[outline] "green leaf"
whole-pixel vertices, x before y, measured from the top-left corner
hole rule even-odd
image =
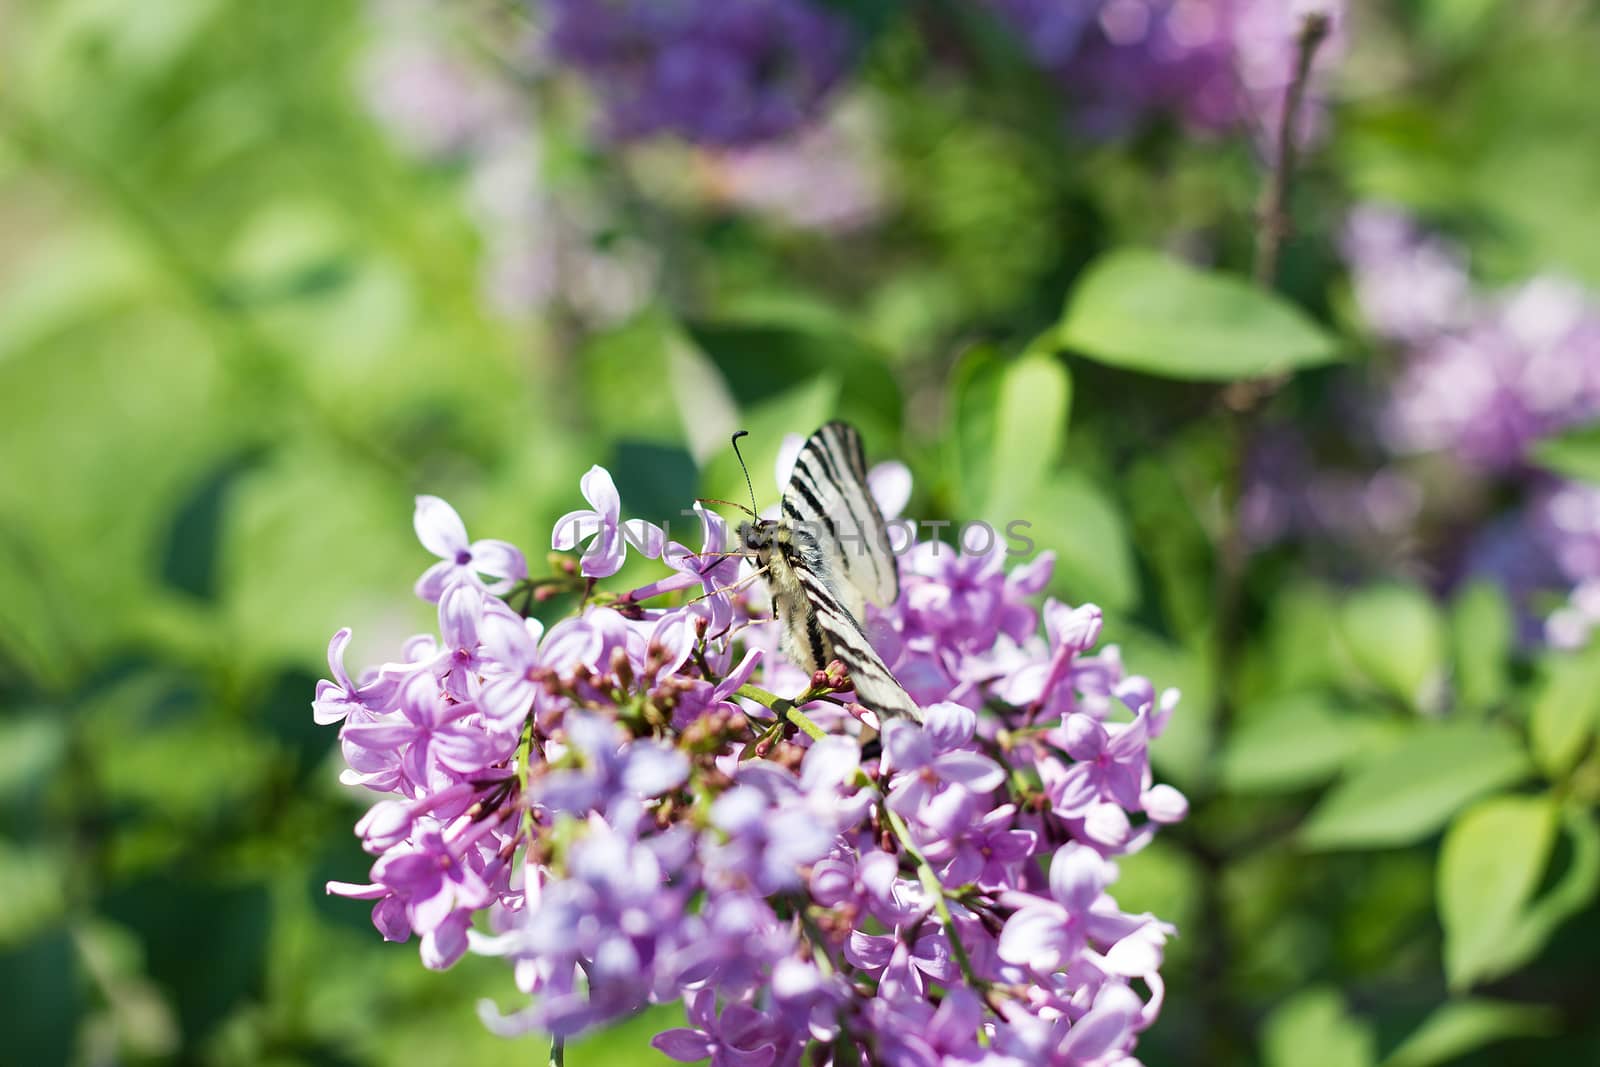
[[[1263,1060],[1267,1067],[1369,1067],[1376,1062],[1376,1040],[1370,1025],[1349,1015],[1337,990],[1318,987],[1297,994],[1276,1008],[1264,1023],[1262,1038]]]
[[[1371,746],[1386,731],[1382,722],[1367,716],[1354,715],[1321,693],[1305,693],[1276,698],[1267,707],[1247,709],[1244,724],[1235,731],[1222,755],[1221,780],[1231,790],[1242,792],[1277,792],[1298,790],[1333,779],[1351,758]]]
[[[1470,583],[1454,600],[1449,619],[1453,656],[1456,697],[1459,706],[1479,712],[1502,702],[1508,690],[1511,652],[1515,638],[1513,617],[1503,592],[1492,582],[1480,580]]]
[[[1523,779],[1532,768],[1513,733],[1475,722],[1421,725],[1399,744],[1357,764],[1322,800],[1299,832],[1302,846],[1315,849],[1382,847],[1408,844],[1421,840],[1441,827],[1455,812],[1475,798]]]
[[[1075,602],[1093,602],[1114,611],[1130,610],[1139,598],[1138,574],[1127,524],[1113,499],[1081,475],[1068,473],[1041,487],[1017,513],[1028,526],[1017,525],[1013,531],[1058,554],[1052,584],[1062,589]]]
[[[1492,29],[1502,5],[1501,0],[1423,0],[1418,16],[1422,36],[1429,44],[1452,53],[1460,53],[1479,44]]]
[[[1419,588],[1401,585],[1383,585],[1360,590],[1347,600],[1340,611],[1340,626],[1346,646],[1358,667],[1375,683],[1414,708],[1426,708],[1441,689],[1446,644],[1443,620],[1431,597]]]
[[[198,598],[209,600],[216,597],[218,564],[230,496],[237,484],[259,464],[262,454],[254,449],[218,460],[182,501],[172,519],[163,552],[160,575],[166,584]]]
[[[685,420],[680,415],[676,389],[668,386],[680,376],[673,365],[674,345],[678,344],[675,325],[663,314],[643,314],[587,338],[574,362],[585,396],[606,398],[604,402],[589,405],[587,413],[595,428],[608,436],[638,435],[647,428],[658,442],[669,443],[683,439]]]
[[[1558,1021],[1552,1009],[1539,1006],[1468,998],[1445,1003],[1430,1014],[1383,1062],[1382,1067],[1427,1067],[1448,1062],[1497,1041],[1512,1037],[1545,1035],[1553,1032]]]
[[[1570,807],[1563,812],[1564,827],[1571,844],[1571,854],[1557,883],[1525,909],[1520,919],[1508,935],[1502,958],[1508,962],[1503,969],[1508,969],[1536,955],[1563,922],[1592,906],[1600,885],[1600,828],[1593,813],[1577,807]]]
[[[1452,989],[1463,989],[1480,979],[1501,974],[1522,960],[1506,958],[1507,937],[1533,893],[1548,862],[1557,826],[1557,808],[1548,797],[1499,796],[1480,802],[1460,815],[1445,834],[1438,865],[1438,906],[1444,933],[1444,966]]]
[[[1071,295],[1060,329],[1062,344],[1093,360],[1123,369],[1187,380],[1225,381],[1286,372],[1330,362],[1338,356],[1333,338],[1295,306],[1238,278],[1200,270],[1148,250],[1124,250],[1107,254],[1089,266]]]
[[[1551,653],[1541,663],[1541,673],[1531,706],[1529,727],[1532,752],[1542,771],[1551,779],[1560,779],[1572,768],[1600,721],[1600,649],[1591,648],[1573,654]]]
[[[1591,423],[1542,440],[1533,448],[1532,455],[1534,460],[1552,472],[1579,481],[1600,483],[1600,423]]]
[[[990,447],[995,435],[995,423],[1006,362],[991,345],[973,346],[961,355],[948,377],[952,408],[952,432],[946,435],[945,464],[955,477],[955,495],[963,512],[975,513],[980,509],[987,493]]]
[[[828,414],[853,422],[866,438],[869,451],[898,435],[902,401],[897,383],[885,362],[884,354],[849,332],[806,320],[769,322],[737,320],[687,322],[688,335],[723,376],[742,414],[761,407],[820,375],[834,378],[842,384],[835,411]],[[821,423],[785,426],[785,431],[808,435]],[[658,388],[660,383],[646,382],[641,387]]]
[[[1028,518],[1028,510],[1036,504],[1037,495],[1050,473],[1057,468],[1070,410],[1071,381],[1060,360],[1044,355],[1029,355],[1006,365],[998,385],[982,517],[997,524]]]
[[[14,713],[0,720],[0,799],[8,809],[17,803],[23,795],[41,790],[67,756],[67,732],[64,717],[47,713],[21,715]]]

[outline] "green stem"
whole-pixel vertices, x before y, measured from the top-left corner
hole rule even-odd
[[[531,709],[525,721],[517,752],[518,765],[517,778],[519,786],[518,799],[523,806],[522,819],[522,832],[531,846],[534,832],[532,807],[527,802],[534,729],[534,716]]]
[[[558,1037],[552,1039],[549,1060],[549,1067],[564,1067],[564,1039]]]
[[[821,740],[828,735],[800,710],[798,705],[809,702],[823,693],[809,688],[792,701],[750,684],[746,683],[736,691],[735,695],[756,701],[786,719],[814,740]]]
[[[897,839],[905,850],[917,862],[919,879],[924,889],[932,896],[934,909],[944,928],[951,946],[951,951],[968,985],[981,991],[988,984],[978,977],[961,941],[946,899],[946,892],[931,864],[912,840],[909,828],[898,814],[885,805],[882,809]]]

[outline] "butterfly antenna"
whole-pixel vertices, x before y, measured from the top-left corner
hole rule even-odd
[[[739,439],[749,434],[748,430],[739,430],[732,435],[731,443],[743,471],[752,504],[751,514],[755,515],[758,510],[748,469],[739,449]]]

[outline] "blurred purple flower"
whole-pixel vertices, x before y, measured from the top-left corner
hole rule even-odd
[[[1472,465],[1494,470],[1519,467],[1533,443],[1562,429],[1600,416],[1600,309],[1578,285],[1551,278],[1536,278],[1505,296],[1480,303],[1465,328],[1416,340],[1394,385],[1386,413],[1385,432],[1389,446],[1400,452],[1450,450]]]
[[[549,54],[558,62],[581,72],[600,101],[610,135],[623,140],[667,133],[709,146],[747,144],[782,136],[816,114],[823,99],[849,67],[856,46],[848,22],[824,6],[804,0],[620,0],[601,4],[586,0],[550,0]]]
[[[1333,17],[1335,35],[1317,53],[1299,138],[1309,139],[1320,124],[1319,105],[1328,73],[1337,63],[1343,45],[1337,29],[1342,17],[1343,0],[1091,0],[1067,4],[1054,0],[980,0],[1017,33],[1030,59],[1060,84],[1071,99],[1075,123],[1095,135],[1117,134],[1153,114],[1172,113],[1194,132],[1221,132],[1249,122],[1267,146],[1275,138],[1285,90],[1293,72],[1302,17],[1313,10]]]
[[[1350,270],[1357,303],[1369,326],[1384,338],[1403,343],[1423,341],[1466,325],[1472,310],[1471,282],[1462,251],[1440,238],[1427,235],[1403,212],[1383,204],[1362,204],[1350,211],[1340,246]]]

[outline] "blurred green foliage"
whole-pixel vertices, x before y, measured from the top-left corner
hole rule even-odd
[[[313,727],[308,706],[329,633],[354,625],[352,664],[382,660],[429,618],[408,587],[426,561],[408,526],[413,493],[447,496],[476,532],[539,550],[589,463],[608,465],[634,515],[669,519],[697,492],[740,500],[744,482],[723,441],[744,426],[759,497],[782,438],[838,415],[861,426],[874,458],[905,457],[916,475],[916,515],[1027,521],[1040,547],[1057,552],[1056,596],[1099,602],[1131,668],[1185,694],[1156,752],[1158,774],[1190,792],[1195,815],[1124,865],[1119,900],[1176,921],[1164,1015],[1140,1047],[1145,1062],[1412,1067],[1449,1062],[1588,1062],[1600,1047],[1589,986],[1600,941],[1596,729],[1600,722],[1600,653],[1529,657],[1514,649],[1507,607],[1492,587],[1472,587],[1449,603],[1404,577],[1351,591],[1299,560],[1268,556],[1247,568],[1234,624],[1217,613],[1237,421],[1219,405],[1216,381],[1299,370],[1271,402],[1288,414],[1329,402],[1334,364],[1370,356],[1327,248],[1344,202],[1391,197],[1472,233],[1491,274],[1514,279],[1551,264],[1600,286],[1600,253],[1581,222],[1600,212],[1600,160],[1583,73],[1600,47],[1600,22],[1559,5],[1431,0],[1369,5],[1348,86],[1410,64],[1400,90],[1347,94],[1333,141],[1304,164],[1278,297],[1245,286],[1259,173],[1249,146],[1164,139],[1112,144],[1068,141],[1038,103],[1040,86],[998,79],[987,95],[934,79],[915,40],[890,39],[871,70],[898,207],[880,233],[841,242],[665,200],[634,204],[627,221],[662,241],[672,293],[614,326],[490,314],[478,290],[482,247],[463,210],[459,174],[401,156],[366,115],[351,72],[373,24],[353,4],[11,0],[0,5],[0,1012],[5,1063],[325,1064],[538,1062],[542,1045],[491,1038],[475,1018],[476,1000],[516,1001],[503,967],[472,956],[444,975],[377,937],[361,904],[324,896],[327,879],[361,880],[369,863],[350,832],[363,801],[337,785],[331,731]],[[648,1018],[570,1050],[570,1063],[650,1063]],[[568,143],[552,165],[600,186],[628,168]],[[1598,471],[1592,432],[1549,444],[1549,464],[1584,478]],[[1128,248],[1199,242],[1214,254],[1210,271]]]

